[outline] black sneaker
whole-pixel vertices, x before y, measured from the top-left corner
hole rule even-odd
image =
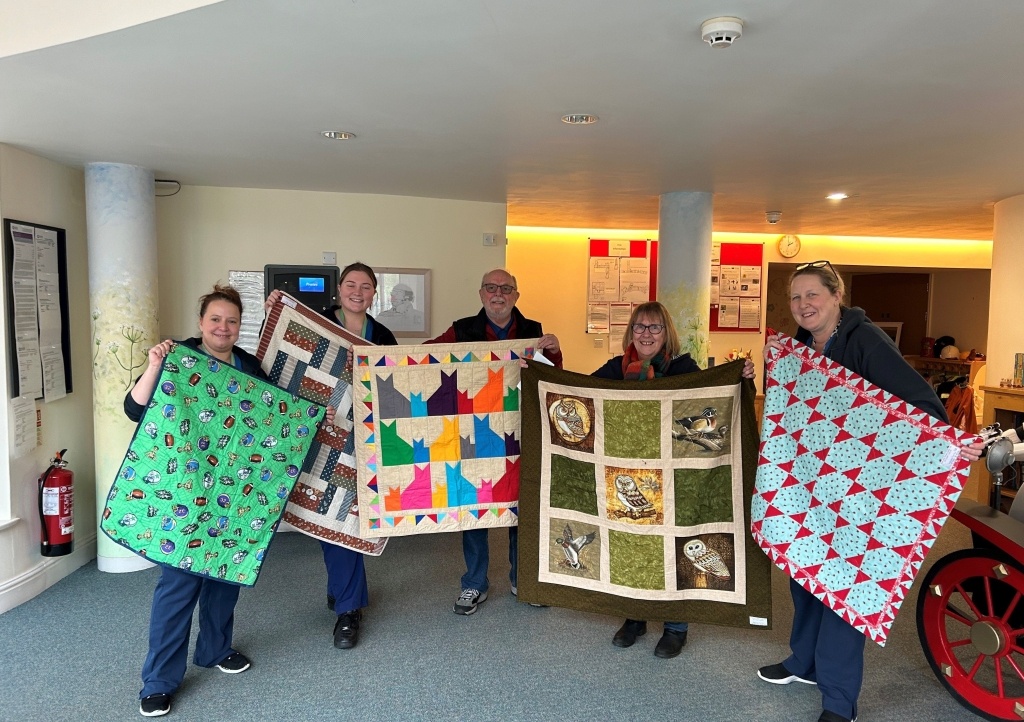
[[[356,610],[338,615],[333,634],[334,646],[339,649],[349,649],[357,645],[359,627],[361,618],[361,614],[360,610]]]
[[[817,722],[857,722],[857,718],[856,716],[851,719],[834,712],[824,709]]]
[[[250,668],[251,664],[250,660],[239,652],[232,652],[229,656],[216,665],[217,668],[226,673],[235,674],[243,672]]]
[[[171,695],[164,693],[157,693],[145,697],[140,700],[140,714],[147,717],[153,717],[166,715],[170,712],[172,699]]]
[[[688,632],[665,629],[654,651],[654,655],[659,658],[673,658],[679,655],[686,643]]]
[[[618,647],[627,648],[633,645],[638,637],[645,635],[647,631],[647,621],[626,619],[622,626],[617,631],[613,637],[613,645]]]
[[[762,680],[772,684],[785,685],[795,682],[812,685],[816,685],[815,681],[802,678],[789,672],[782,663],[775,664],[763,667],[758,670],[757,675]]]

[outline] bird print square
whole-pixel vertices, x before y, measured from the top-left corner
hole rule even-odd
[[[551,544],[548,550],[548,568],[551,573],[596,580],[600,575],[602,549],[598,526],[586,523],[554,518],[552,524],[556,531],[552,536]]]
[[[735,544],[731,534],[712,534],[679,537],[675,539],[676,551],[676,577],[678,589],[713,589],[733,591],[735,582],[734,572],[735,564],[734,553]]]
[[[674,403],[672,409],[672,452],[675,457],[687,457],[708,458],[728,455],[731,437],[730,426],[732,398],[714,398],[679,400]]]
[[[610,520],[631,524],[656,526],[664,523],[664,508],[662,470],[655,468],[627,468],[612,466],[605,466],[605,483],[606,515]]]
[[[550,393],[546,397],[546,406],[548,413],[548,420],[551,426],[549,434],[553,444],[564,448],[592,453],[594,448],[593,421],[595,417],[594,402],[592,398],[583,398]]]

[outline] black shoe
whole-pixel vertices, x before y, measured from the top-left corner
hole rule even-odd
[[[250,660],[242,654],[237,652],[232,652],[231,654],[215,666],[220,670],[226,673],[235,674],[243,672],[250,668],[251,664]]]
[[[329,610],[333,612],[334,610],[336,600],[332,595],[328,594],[327,597],[327,605]]]
[[[359,625],[361,618],[361,610],[356,610],[338,615],[337,621],[333,632],[334,646],[339,649],[350,649],[357,645]]]
[[[145,697],[140,700],[140,714],[149,717],[163,716],[170,712],[172,699],[171,695],[164,693],[157,693]]]
[[[679,655],[686,643],[687,637],[687,631],[679,631],[666,629],[656,646],[654,653],[655,656],[661,658],[673,658]]]
[[[632,646],[635,642],[637,638],[646,634],[647,628],[647,622],[643,621],[627,619],[615,634],[613,638],[613,645],[619,647],[626,648]]]
[[[818,719],[818,722],[856,722],[857,718],[856,716],[851,719],[834,712],[826,710],[824,710]]]
[[[776,664],[762,667],[758,670],[757,675],[761,680],[774,684],[781,685],[786,685],[795,682],[811,685],[816,685],[815,681],[802,678],[789,672],[781,662]]]

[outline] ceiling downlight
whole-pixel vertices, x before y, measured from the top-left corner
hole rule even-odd
[[[561,121],[564,123],[571,125],[588,125],[597,123],[599,119],[598,116],[591,114],[567,114],[562,116]]]
[[[330,130],[321,131],[321,135],[325,138],[333,140],[347,140],[356,138],[356,134],[346,131]]]

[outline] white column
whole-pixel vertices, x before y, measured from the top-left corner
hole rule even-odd
[[[93,365],[93,380],[97,509],[100,514],[136,427],[125,415],[123,409],[123,397],[146,366],[148,350],[157,340],[157,264],[154,179],[152,171],[135,166],[107,163],[90,163],[85,166],[85,178]],[[110,572],[126,572],[147,568],[152,564],[114,543],[100,531],[98,535],[97,560],[99,570]]]
[[[1024,352],[1024,325],[1017,315],[1021,305],[1021,290],[1020,271],[1024,266],[1024,194],[995,203],[990,290],[988,340],[986,377],[988,385],[998,385],[1001,378],[1013,378],[1014,354]]]
[[[710,283],[713,196],[709,192],[674,192],[660,196],[658,298],[669,310],[679,334],[683,352],[688,353],[702,367],[706,366],[709,346]]]

